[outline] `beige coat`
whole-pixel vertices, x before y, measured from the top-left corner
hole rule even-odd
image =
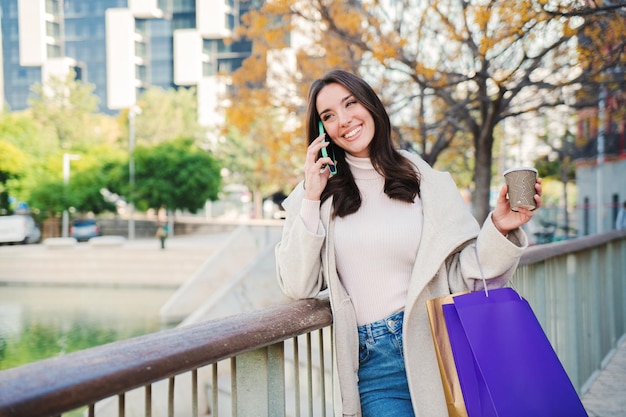
[[[527,237],[520,229],[508,234],[508,240],[498,232],[489,216],[481,229],[472,215],[449,174],[434,170],[416,155],[402,153],[416,164],[421,175],[421,193],[424,220],[420,247],[415,262],[408,292],[403,330],[405,361],[413,406],[417,417],[444,417],[448,415],[429,326],[425,303],[428,299],[467,289],[475,290],[483,287],[474,249],[476,243],[483,271],[490,287],[500,287],[510,279],[527,244]],[[322,205],[317,235],[308,231],[299,214],[304,191],[302,182],[294,190],[283,204],[287,212],[282,238],[276,248],[277,271],[279,284],[286,295],[295,299],[312,298],[328,287],[334,322],[334,404],[335,416],[361,416],[358,388],[358,338],[356,317],[352,303],[336,272],[330,198]]]

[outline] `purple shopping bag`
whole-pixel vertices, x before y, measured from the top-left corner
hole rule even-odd
[[[475,292],[454,297],[454,304],[444,305],[443,310],[462,391],[469,417],[588,417],[577,393],[528,302],[510,287],[493,290]]]

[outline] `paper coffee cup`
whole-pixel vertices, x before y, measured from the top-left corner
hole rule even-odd
[[[531,210],[536,209],[536,203],[534,197],[536,193],[535,187],[538,171],[531,167],[518,167],[506,170],[503,174],[505,181],[508,186],[508,193],[510,205],[513,211],[518,211],[518,207],[522,207]]]

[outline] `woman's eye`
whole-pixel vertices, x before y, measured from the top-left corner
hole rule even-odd
[[[350,107],[350,106],[355,104],[358,102],[355,100],[350,100],[352,101],[348,101],[346,104],[346,107]]]

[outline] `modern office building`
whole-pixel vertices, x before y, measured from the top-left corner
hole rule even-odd
[[[143,91],[149,87],[156,86],[166,89],[192,86],[197,88],[199,122],[206,125],[220,122],[219,104],[227,90],[227,82],[218,74],[228,74],[240,67],[243,60],[251,53],[251,42],[235,38],[235,32],[242,16],[252,7],[257,7],[262,1],[229,0],[0,0],[1,49],[0,90],[3,104],[13,111],[27,108],[31,86],[36,83],[45,83],[52,76],[62,77],[74,70],[77,78],[95,85],[95,93],[100,99],[100,112],[111,113],[132,108]]]

